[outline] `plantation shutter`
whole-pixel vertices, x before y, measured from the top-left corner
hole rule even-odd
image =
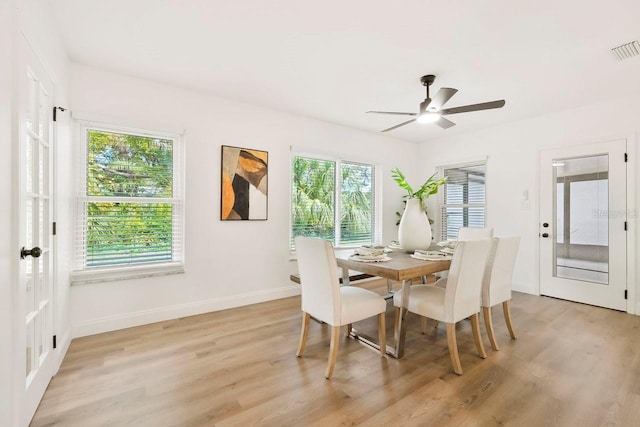
[[[441,240],[449,240],[458,238],[458,231],[460,227],[485,227],[485,174],[486,164],[477,164],[443,168],[443,176],[447,178],[442,195],[442,203]]]
[[[78,220],[76,250],[76,270],[147,265],[157,263],[181,263],[183,259],[183,209],[180,152],[177,148],[178,138],[115,131],[96,127],[87,127],[82,130],[86,146],[78,208]]]

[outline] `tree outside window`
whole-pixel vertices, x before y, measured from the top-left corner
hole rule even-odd
[[[291,247],[293,250],[293,237],[298,236],[318,237],[332,241],[337,246],[347,246],[368,243],[373,243],[375,232],[375,202],[374,197],[375,169],[373,165],[335,160],[327,160],[298,156],[293,156],[292,163]]]

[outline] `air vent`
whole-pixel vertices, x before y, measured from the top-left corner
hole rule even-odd
[[[630,58],[634,56],[640,55],[640,43],[637,41],[632,41],[634,42],[627,43],[616,47],[611,50],[615,55],[618,60],[622,60]]]

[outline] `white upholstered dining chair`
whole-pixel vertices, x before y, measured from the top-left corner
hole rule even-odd
[[[458,229],[458,234],[457,241],[464,241],[485,239],[489,239],[493,237],[493,228],[487,227],[462,227]],[[447,282],[442,280],[448,276],[448,271],[444,271],[434,275],[441,280],[437,280],[442,286]],[[427,323],[428,319],[425,317],[421,317],[421,332],[425,335],[427,328]],[[436,319],[435,323],[435,327],[437,327],[438,323]],[[423,280],[423,284],[427,281]]]
[[[463,373],[458,353],[455,328],[457,322],[470,316],[475,343],[482,359],[487,357],[481,340],[478,316],[480,309],[482,281],[489,251],[492,243],[490,239],[461,242],[456,246],[448,276],[439,280],[447,282],[445,287],[429,285],[415,285],[410,287],[405,309],[412,313],[446,323],[447,327],[447,339],[450,356],[454,371],[459,375]],[[400,318],[400,310],[403,305],[403,290],[394,294],[394,305],[396,312],[396,323]]]
[[[493,238],[493,243],[483,281],[482,299],[483,315],[485,325],[491,346],[495,350],[499,350],[493,327],[491,312],[491,308],[497,304],[502,303],[505,320],[508,330],[512,339],[516,339],[511,319],[509,304],[511,297],[512,277],[518,250],[520,239],[517,235],[510,237]]]
[[[354,322],[378,315],[378,329],[380,352],[384,357],[386,350],[386,337],[385,322],[386,302],[383,297],[374,292],[353,286],[340,286],[336,260],[335,255],[331,242],[320,239],[304,237],[295,237],[295,243],[299,272],[302,289],[302,327],[297,356],[301,357],[304,350],[308,334],[310,316],[331,325],[332,330],[328,363],[325,374],[327,379],[332,376],[338,352],[341,326],[349,326]]]

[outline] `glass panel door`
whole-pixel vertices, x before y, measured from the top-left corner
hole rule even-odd
[[[608,217],[609,207],[608,190],[609,182],[608,178],[609,158],[608,154],[567,159],[553,159],[553,167],[555,182],[555,215],[556,220],[554,233],[555,239],[554,276],[608,285],[609,281],[609,242],[608,235],[609,221]]]
[[[20,184],[19,229],[21,251],[19,264],[20,314],[23,322],[19,331],[19,351],[25,367],[23,381],[20,413],[21,425],[28,425],[51,378],[53,370],[52,327],[52,243],[51,235],[52,207],[52,137],[53,131],[51,119],[53,85],[40,63],[25,41],[21,39],[22,45],[20,51],[19,122]]]
[[[628,282],[627,271],[627,172],[633,177],[633,171],[626,171],[630,167],[626,160],[626,139],[595,144],[572,146],[540,151],[539,193],[540,212],[539,231],[540,294],[620,310],[626,310]]]

